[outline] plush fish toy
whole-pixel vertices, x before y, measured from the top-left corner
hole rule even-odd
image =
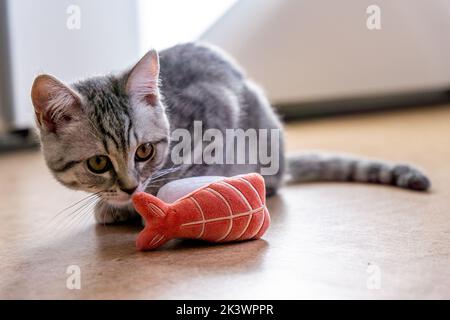
[[[159,198],[143,192],[135,194],[132,199],[135,208],[145,221],[145,226],[137,238],[136,245],[139,250],[151,250],[161,246],[171,239],[178,238],[199,239],[212,242],[223,242],[240,241],[261,238],[270,225],[270,216],[265,204],[265,186],[263,177],[256,173],[252,173],[229,178],[213,177],[207,178],[203,177],[182,179],[189,181],[166,184],[157,195],[163,194]],[[175,192],[170,190],[179,190],[179,184],[192,186],[202,185],[197,189],[185,195],[171,203],[166,202],[173,200]],[[209,179],[214,182],[204,184]]]

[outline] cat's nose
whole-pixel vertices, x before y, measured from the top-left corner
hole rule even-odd
[[[130,195],[134,193],[134,192],[137,188],[139,186],[135,186],[131,188],[120,188],[120,190]]]

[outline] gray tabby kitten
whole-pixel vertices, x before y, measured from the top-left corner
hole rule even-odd
[[[189,43],[175,46],[160,52],[150,51],[132,68],[119,75],[111,75],[88,79],[68,86],[50,75],[40,75],[35,79],[31,93],[44,156],[49,168],[57,180],[69,188],[95,193],[101,198],[95,209],[95,218],[102,223],[122,222],[136,215],[130,203],[131,194],[144,190],[155,194],[160,187],[172,179],[208,175],[230,176],[253,171],[260,172],[261,164],[232,165],[222,164],[207,165],[197,164],[174,166],[171,159],[171,132],[178,127],[192,131],[194,120],[202,121],[203,130],[214,128],[224,133],[226,129],[282,129],[281,124],[267,100],[257,86],[251,82],[233,61],[223,53],[209,46]],[[379,183],[417,190],[427,190],[430,185],[429,181],[419,170],[406,166],[342,156],[298,155],[287,160],[292,181],[350,181]],[[281,183],[285,172],[284,168],[283,139],[280,135],[279,148],[280,167],[277,174],[265,177],[268,195],[275,194]]]

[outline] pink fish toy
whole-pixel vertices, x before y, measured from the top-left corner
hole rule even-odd
[[[219,178],[215,177],[214,182],[204,185],[171,203],[167,203],[153,195],[142,192],[134,195],[132,199],[135,208],[145,221],[145,226],[137,238],[136,245],[139,250],[150,250],[160,247],[168,241],[175,238],[199,239],[218,243],[256,239],[261,238],[270,225],[270,216],[265,203],[265,186],[263,177],[256,173],[251,173],[228,178]]]

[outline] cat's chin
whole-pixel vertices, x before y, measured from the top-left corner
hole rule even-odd
[[[112,195],[110,194],[106,194],[101,196],[102,201],[109,205],[109,206],[114,207],[120,209],[132,206],[131,195],[121,192],[119,192]]]
[[[126,207],[130,205],[131,205],[131,198],[127,198],[129,199],[104,199],[105,202],[109,205],[113,207],[121,208]]]

